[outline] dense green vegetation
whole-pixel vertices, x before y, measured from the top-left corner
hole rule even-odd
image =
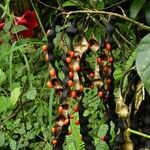
[[[26,149],[39,150],[48,150],[55,149],[55,145],[59,144],[59,139],[60,133],[55,132],[57,123],[62,121],[67,128],[68,135],[64,132],[65,136],[63,146],[63,150],[95,150],[86,145],[86,139],[81,134],[81,128],[85,126],[90,129],[88,135],[87,129],[83,135],[92,137],[89,141],[94,145],[96,150],[107,150],[111,149],[116,150],[128,150],[144,148],[149,148],[150,136],[149,110],[150,102],[149,98],[150,90],[150,58],[150,2],[146,0],[53,0],[49,1],[43,0],[1,0],[0,5],[0,149],[5,150],[9,149],[14,150]],[[65,84],[63,79],[67,76],[62,68],[65,66],[70,67],[68,64],[75,62],[81,64],[78,69],[69,72],[77,72],[77,78],[75,78]],[[69,32],[71,24],[76,21],[78,30],[72,43]],[[62,92],[66,84],[71,93],[62,103]],[[105,104],[106,92],[111,93],[111,97],[107,98],[114,102]],[[67,110],[69,121],[61,119],[64,110]],[[98,86],[96,83],[96,61],[99,69]],[[51,85],[53,76],[58,78],[59,84]],[[68,52],[75,50],[75,54],[81,54],[80,60]],[[52,30],[56,33],[56,38],[49,38]],[[47,50],[53,42],[55,46],[51,52]],[[70,107],[60,110],[64,103]],[[117,123],[123,122],[123,130]],[[55,56],[55,59],[51,61],[50,56]],[[81,121],[83,118],[86,120],[84,125]],[[80,83],[80,90],[76,85]],[[101,59],[105,64],[101,65]],[[64,55],[65,60],[61,59]],[[56,72],[52,73],[53,68]],[[109,69],[112,70],[109,75]],[[73,67],[77,64],[73,63]],[[108,141],[105,137],[109,137]],[[76,109],[79,105],[79,110]],[[77,80],[79,75],[79,81]]]

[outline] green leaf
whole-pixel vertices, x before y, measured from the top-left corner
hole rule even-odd
[[[98,1],[96,7],[99,11],[100,10],[104,8],[104,2],[102,1]]]
[[[6,76],[4,72],[0,69],[0,86],[3,84],[6,79]]]
[[[96,27],[94,30],[94,34],[97,40],[99,41],[103,39],[104,37],[104,35],[105,31],[103,27]]]
[[[17,144],[15,140],[11,139],[9,141],[10,148],[13,150],[17,150],[16,149]]]
[[[13,27],[11,31],[13,34],[23,31],[27,29],[24,25],[17,25]]]
[[[7,21],[4,26],[4,31],[7,32],[8,32],[8,31],[11,27],[12,24],[11,21]]]
[[[150,24],[150,2],[148,2],[146,7],[145,14],[146,21],[149,26]]]
[[[87,117],[89,115],[89,111],[87,110],[85,110],[83,114],[84,117]]]
[[[72,6],[76,6],[76,4],[70,1],[67,1],[63,3],[62,6],[65,7]]]
[[[138,14],[145,2],[145,0],[134,0],[130,8],[130,17],[134,19],[136,18]]]
[[[9,100],[3,96],[1,97],[0,98],[0,113],[6,111],[8,109],[9,105]]]
[[[0,132],[0,147],[2,147],[4,145],[5,141],[5,136],[3,132]]]
[[[140,43],[138,47],[137,48],[137,52],[136,63],[137,71],[141,79],[144,84],[145,89],[147,90],[150,95],[150,58],[149,60],[150,56],[150,34],[149,34],[143,38]]]
[[[36,96],[37,92],[35,88],[31,88],[27,93],[26,97],[31,100],[34,100]]]
[[[10,102],[10,107],[14,106],[16,103],[20,95],[21,91],[20,92],[20,87],[15,88],[11,93]]]

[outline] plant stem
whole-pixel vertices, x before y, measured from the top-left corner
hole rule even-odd
[[[52,109],[54,97],[55,91],[53,88],[50,90],[49,104],[49,127],[50,131],[49,134],[50,138],[49,139],[51,144],[52,138],[51,132],[52,124]]]
[[[58,15],[64,15],[62,14],[67,15],[68,15],[80,13],[95,14],[100,14],[112,16],[115,16],[122,19],[127,21],[130,22],[130,23],[135,25],[144,30],[149,30],[150,32],[150,27],[145,25],[142,23],[136,21],[132,19],[127,17],[128,16],[121,15],[117,13],[103,11],[93,10],[79,10],[77,11],[63,12]]]
[[[129,128],[128,127],[127,132],[128,132],[139,135],[140,136],[142,136],[146,138],[150,139],[150,135],[145,134],[134,130]]]
[[[41,21],[36,9],[32,1],[30,0],[32,6],[34,10],[38,20],[43,33],[46,39],[47,36]]]

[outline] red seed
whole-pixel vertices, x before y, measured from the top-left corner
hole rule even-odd
[[[64,124],[64,125],[68,125],[69,123],[69,119],[65,119]]]
[[[70,119],[73,119],[74,117],[74,115],[70,115]]]
[[[59,106],[58,111],[60,113],[64,112],[63,111],[63,107],[61,106]]]
[[[73,65],[69,65],[69,70],[72,71],[73,71]]]
[[[51,76],[51,77],[55,77],[56,76],[56,72],[53,68],[52,70],[49,71],[51,72],[49,72]]]
[[[80,65],[76,66],[76,71],[79,72],[80,70],[80,66],[78,66]]]
[[[101,97],[103,96],[103,92],[101,90],[99,93],[98,91],[98,96]]]
[[[74,108],[74,111],[77,112],[78,112],[79,108],[79,106],[77,104]]]
[[[56,132],[56,128],[53,127],[52,129],[52,133],[55,133]]]
[[[76,91],[71,91],[71,96],[72,98],[76,98]]]
[[[72,79],[74,75],[74,74],[71,70],[69,73],[69,77]]]
[[[83,85],[80,85],[80,89],[78,89],[82,92],[84,88]]]
[[[100,139],[101,141],[105,141],[105,136],[101,136]]]
[[[48,48],[48,46],[46,44],[42,46],[42,50],[43,52],[47,52]]]
[[[98,57],[97,60],[98,63],[101,63],[102,62],[101,58]]]
[[[72,87],[73,86],[73,82],[74,81],[70,80],[68,82],[68,87]]]
[[[71,58],[73,58],[75,53],[73,52],[75,51],[68,51],[68,55],[69,54]]]
[[[67,56],[66,61],[69,65],[71,63],[71,59],[72,58],[68,57]]]
[[[53,86],[52,82],[50,81],[48,81],[47,84],[48,88],[52,88]]]
[[[57,140],[53,140],[52,143],[54,145],[58,144],[57,143]]]
[[[94,73],[92,71],[90,74],[91,79],[92,78],[94,77]]]
[[[106,47],[105,47],[108,51],[112,50],[112,45],[110,43],[106,43]]]
[[[113,63],[113,58],[111,57],[109,57],[108,60],[109,63]]]
[[[107,81],[107,84],[109,84],[111,83],[111,79],[107,79],[106,83]]]
[[[79,120],[75,121],[76,126],[77,125],[81,124],[80,123]]]

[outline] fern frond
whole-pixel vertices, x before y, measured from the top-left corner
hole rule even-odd
[[[66,145],[64,147],[65,150],[84,150],[84,144],[81,140],[80,134],[80,130],[79,126],[75,125],[75,123],[74,123],[77,118],[77,116],[74,117],[76,118],[71,120],[70,121],[70,126],[72,133],[71,135],[67,136],[66,141]]]

